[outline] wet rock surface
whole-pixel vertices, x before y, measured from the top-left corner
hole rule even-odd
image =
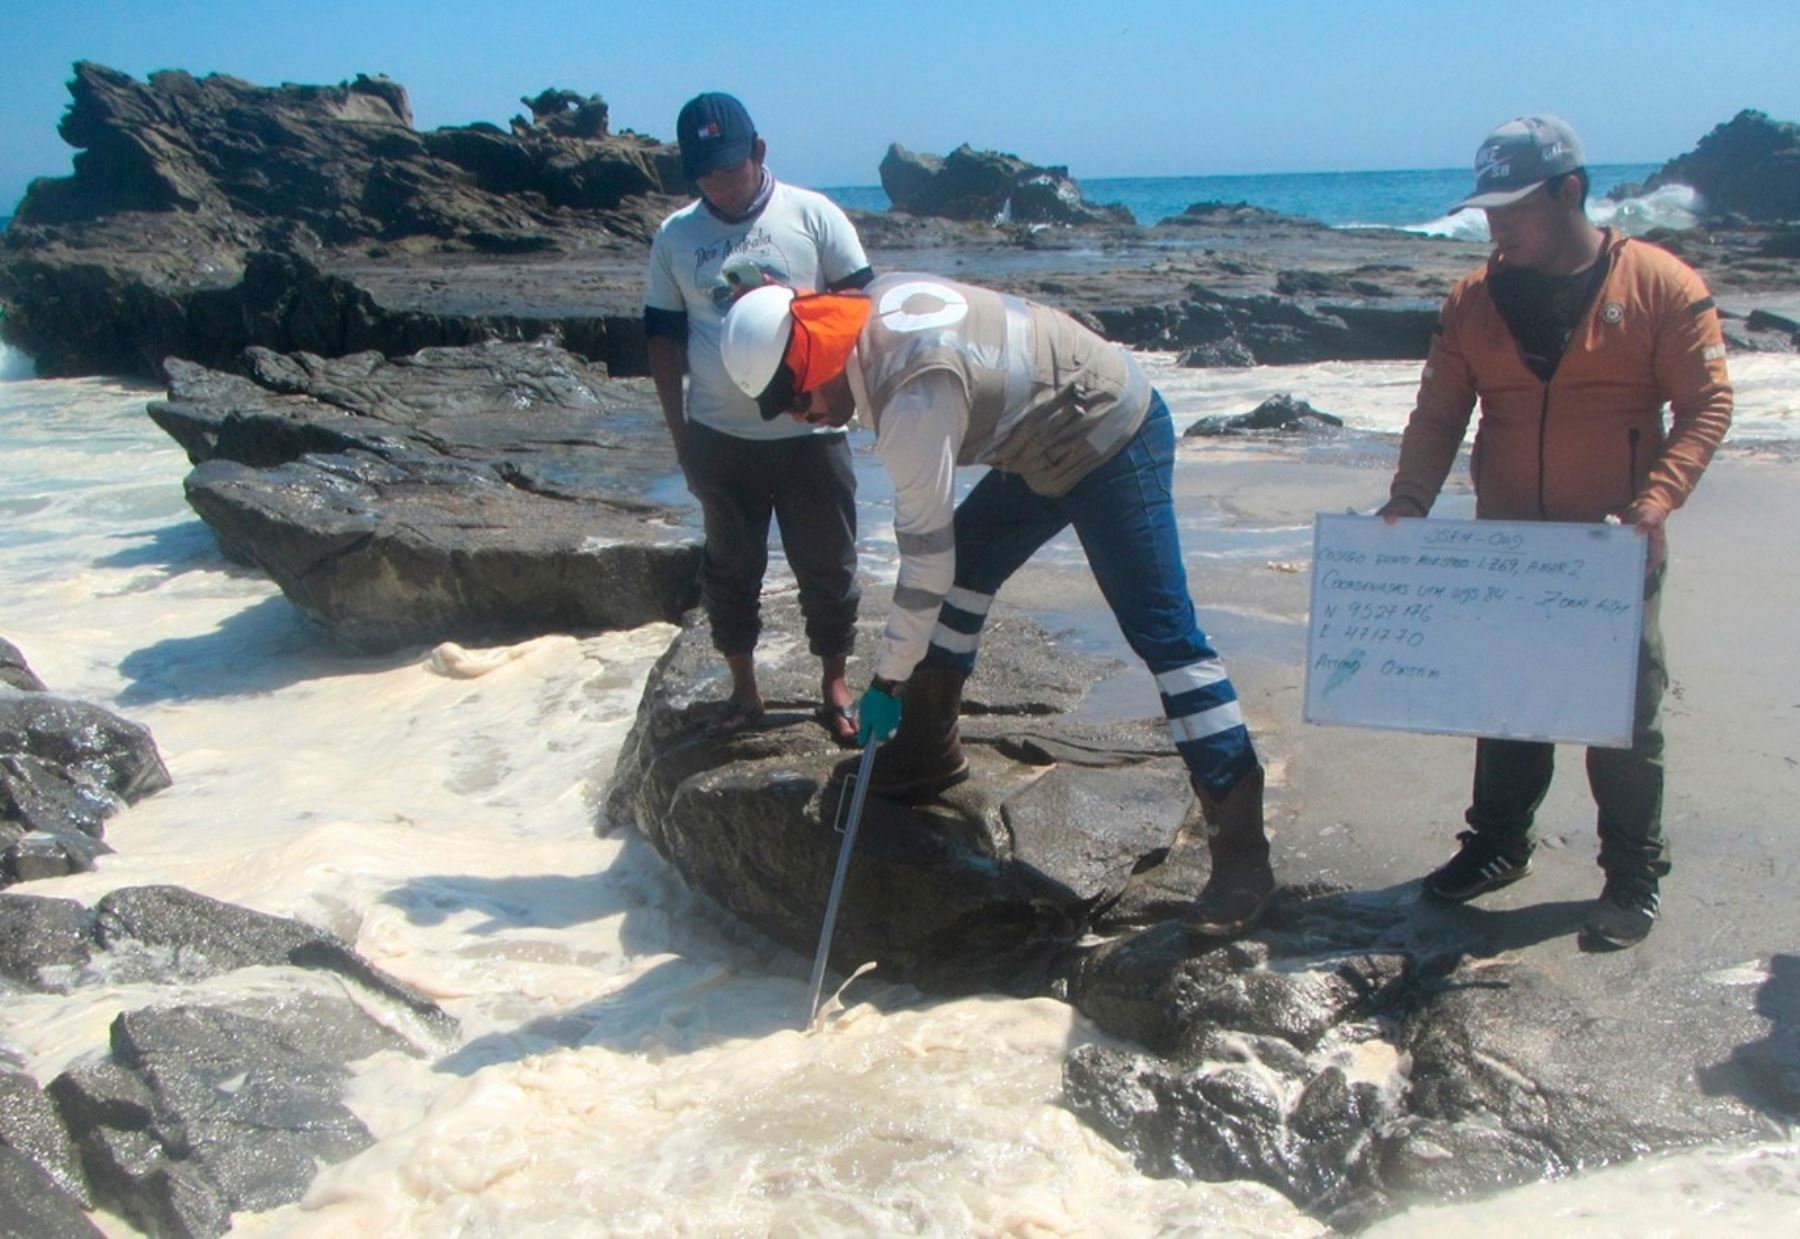
[[[42,1089],[27,1075],[0,1072],[0,1200],[17,1199],[20,1217],[42,1219],[47,1234],[84,1234],[82,1209],[104,1207],[151,1234],[214,1235],[227,1231],[233,1211],[268,1209],[298,1198],[321,1164],[342,1160],[372,1143],[371,1135],[341,1101],[350,1063],[381,1051],[417,1054],[454,1038],[456,1023],[429,998],[370,964],[334,934],[167,886],[120,888],[89,909],[72,901],[13,895],[0,900],[0,980],[22,990],[59,994],[101,982],[167,988],[176,1001],[124,1010],[112,1021],[108,1055],[75,1063]],[[278,1000],[240,998],[209,1005],[193,997],[203,981],[251,967],[297,969],[339,977],[345,988],[289,987]]]
[[[1247,413],[1200,418],[1184,432],[1184,437],[1206,437],[1266,433],[1295,433],[1310,434],[1329,433],[1342,428],[1344,422],[1339,417],[1316,409],[1307,402],[1288,393],[1280,393],[1264,401]]]
[[[695,598],[699,552],[675,512],[641,497],[657,480],[677,472],[666,430],[645,384],[612,383],[561,348],[544,342],[429,351],[391,362],[372,352],[335,359],[251,349],[242,374],[227,374],[173,359],[168,365],[169,396],[149,411],[197,464],[184,489],[228,557],[265,570],[302,613],[353,647],[375,650],[447,640],[502,642],[550,632],[593,631],[677,619]]]
[[[0,886],[92,869],[96,857],[112,850],[103,840],[105,821],[127,805],[168,787],[171,779],[147,730],[96,705],[49,693],[15,646],[0,644],[0,780]]]

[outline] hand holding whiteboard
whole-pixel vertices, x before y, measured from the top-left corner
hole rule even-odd
[[[1645,573],[1645,541],[1629,526],[1543,522],[1403,519],[1391,524],[1378,517],[1322,514],[1316,517],[1304,705],[1305,721],[1403,730],[1628,747],[1632,737]]]

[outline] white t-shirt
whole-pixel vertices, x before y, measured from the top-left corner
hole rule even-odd
[[[734,224],[723,222],[698,200],[664,220],[651,248],[645,307],[687,314],[687,419],[741,438],[769,440],[836,431],[811,427],[786,416],[764,422],[753,400],[741,393],[724,369],[720,348],[723,319],[732,299],[721,270],[728,259],[748,258],[773,280],[801,290],[820,291],[866,267],[868,262],[854,228],[842,210],[823,195],[776,182],[766,207],[752,219]]]

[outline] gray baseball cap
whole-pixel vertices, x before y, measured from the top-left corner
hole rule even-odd
[[[1476,186],[1474,192],[1451,208],[1451,214],[1467,208],[1487,208],[1504,206],[1520,200],[1550,178],[1584,167],[1586,162],[1583,146],[1571,126],[1555,116],[1535,115],[1516,118],[1491,131],[1478,150],[1475,160]]]

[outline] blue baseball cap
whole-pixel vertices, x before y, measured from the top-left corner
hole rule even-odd
[[[723,168],[732,167],[750,158],[757,135],[749,114],[741,102],[730,94],[710,92],[699,95],[683,106],[677,120],[677,136],[684,174],[691,181]]]

